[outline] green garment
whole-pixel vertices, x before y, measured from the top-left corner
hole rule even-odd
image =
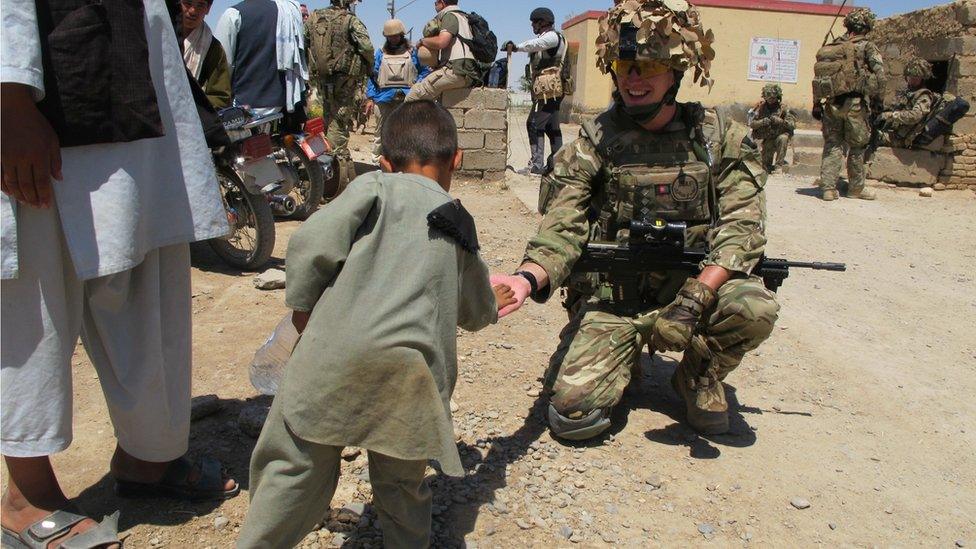
[[[227,59],[219,40],[213,39],[206,55],[201,64],[200,75],[198,80],[212,105],[218,110],[230,106],[232,98],[231,76]]]
[[[372,172],[355,179],[342,194],[311,217],[292,237],[287,252],[287,307],[297,311],[312,311],[310,321],[287,367],[279,394],[285,420],[296,436],[319,445],[356,446],[402,460],[437,459],[446,475],[464,474],[456,447],[449,402],[457,378],[456,327],[476,331],[498,320],[487,267],[478,255],[463,250],[454,240],[428,226],[427,215],[453,198],[433,181],[418,175]]]
[[[841,104],[827,103],[824,108],[822,122],[822,133],[824,140],[821,171],[821,190],[835,190],[844,162],[844,149],[847,148],[847,169],[850,195],[858,195],[865,186],[866,173],[865,164],[865,152],[871,138],[870,113],[867,100],[857,97],[848,97]]]
[[[883,130],[880,137],[881,145],[907,148],[911,147],[915,139],[924,131],[925,125],[934,106],[938,99],[934,93],[924,87],[913,91],[906,90],[898,94],[897,98],[890,111],[882,114]]]
[[[328,123],[326,138],[333,148],[333,157],[344,160],[350,160],[351,156],[348,147],[349,138],[355,121],[357,105],[356,100],[357,90],[361,87],[362,77],[339,74],[328,77],[317,79],[314,84],[317,88],[322,102],[324,115]]]
[[[339,480],[342,448],[311,443],[296,436],[285,423],[280,410],[281,401],[275,400],[251,457],[249,492],[251,500],[237,543],[237,549],[262,549],[276,547],[299,547],[304,537],[323,519],[323,512],[329,508]],[[383,546],[390,549],[429,547],[432,495],[425,478],[427,460],[400,460],[374,452],[367,452],[374,507],[383,533]]]

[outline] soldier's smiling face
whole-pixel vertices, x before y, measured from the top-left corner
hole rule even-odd
[[[636,107],[655,104],[663,101],[665,95],[675,82],[675,76],[673,71],[669,70],[663,73],[651,76],[646,75],[637,70],[631,70],[626,74],[616,74],[617,87],[625,104],[629,107]]]

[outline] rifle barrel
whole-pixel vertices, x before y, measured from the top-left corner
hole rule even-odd
[[[846,272],[846,264],[830,262],[798,262],[783,260],[772,260],[771,265],[781,265],[790,268],[802,268],[816,270],[822,270],[840,272]]]

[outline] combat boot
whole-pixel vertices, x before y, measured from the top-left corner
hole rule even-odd
[[[866,188],[868,187],[864,187],[858,192],[851,191],[848,195],[848,198],[852,198],[866,200],[876,200],[876,192],[872,189]]]
[[[722,382],[710,375],[696,376],[690,371],[683,361],[675,371],[671,379],[671,384],[675,391],[686,403],[687,417],[688,424],[699,433],[711,435],[723,434],[729,431],[728,405],[725,396],[725,391]]]
[[[833,201],[839,199],[839,192],[835,189],[824,189],[822,192],[822,201]]]

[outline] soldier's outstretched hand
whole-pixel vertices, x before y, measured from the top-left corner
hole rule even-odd
[[[490,276],[490,282],[494,288],[501,286],[506,286],[512,291],[512,302],[499,309],[498,316],[502,318],[516,311],[520,308],[531,293],[531,288],[529,283],[524,277],[517,275],[499,275],[495,274]]]

